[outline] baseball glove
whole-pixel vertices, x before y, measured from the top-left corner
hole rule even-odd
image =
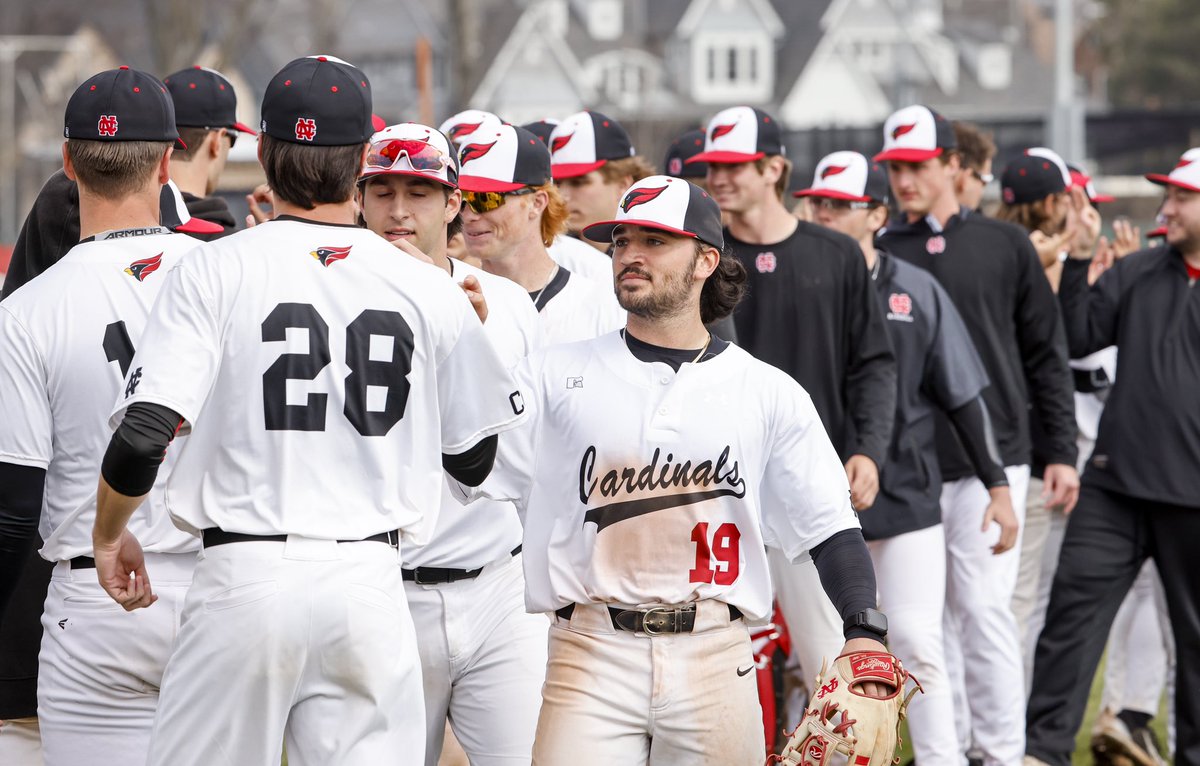
[[[881,766],[896,762],[896,752],[900,743],[899,727],[911,698],[921,687],[894,656],[883,652],[858,652],[838,656],[831,669],[825,664],[816,681],[816,690],[802,719],[780,755],[770,757],[766,763],[781,763],[790,766],[826,766],[833,762],[833,754],[838,751],[847,759],[849,766]],[[867,697],[858,690],[863,682],[877,682],[889,687],[892,691],[884,698]],[[905,694],[905,688],[910,678],[915,686]]]

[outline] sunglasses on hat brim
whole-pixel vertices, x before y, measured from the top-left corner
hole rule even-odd
[[[486,213],[497,209],[503,206],[509,196],[521,196],[534,193],[538,190],[534,187],[527,186],[510,192],[483,192],[463,191],[463,200],[475,213]]]
[[[417,139],[388,139],[373,143],[370,147],[366,160],[364,172],[387,172],[395,170],[402,159],[407,161],[407,167],[401,166],[402,170],[412,170],[419,173],[434,174],[447,173],[453,166],[453,159],[434,145]]]

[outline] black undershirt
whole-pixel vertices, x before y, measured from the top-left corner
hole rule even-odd
[[[534,303],[535,309],[539,312],[556,296],[565,288],[571,275],[570,271],[560,265],[547,284],[540,290],[529,293],[529,297]]]
[[[622,330],[622,335],[630,352],[640,361],[649,363],[660,362],[668,364],[676,373],[684,363],[701,363],[710,359],[721,353],[729,346],[728,342],[712,334],[707,348],[701,358],[697,360],[697,356],[702,348],[688,349],[676,349],[663,347],[647,343],[636,338],[626,330]]]

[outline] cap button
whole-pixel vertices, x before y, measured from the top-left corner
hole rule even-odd
[[[327,57],[323,56],[319,56],[317,61],[323,62],[327,62]]]
[[[121,70],[127,70],[130,68],[126,65],[122,65],[118,67]]]
[[[193,65],[193,69],[199,70],[203,68],[199,65]]]

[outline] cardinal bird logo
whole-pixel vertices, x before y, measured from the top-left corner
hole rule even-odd
[[[150,257],[132,262],[123,272],[130,275],[140,282],[152,273],[160,268],[162,257],[162,253]]]
[[[916,127],[916,123],[911,123],[909,124],[902,124],[895,127],[892,131],[891,135],[893,139],[897,139],[902,136],[912,131]]]
[[[669,187],[665,186],[658,187],[634,189],[627,194],[621,203],[621,209],[627,214],[631,208],[651,201],[655,199]]]
[[[482,124],[482,122],[476,122],[474,123],[460,123],[452,127],[448,132],[451,140],[457,141],[458,139],[469,135],[477,130]]]
[[[1187,166],[1192,164],[1193,160],[1184,159],[1180,159],[1174,169],[1176,170]]]
[[[461,150],[460,163],[464,164],[470,161],[481,158],[489,152],[494,146],[496,142],[486,144],[473,143],[465,145]]]
[[[731,132],[736,126],[737,122],[732,123],[717,125],[712,128],[710,135],[710,141],[714,141],[723,136]]]
[[[564,148],[571,140],[574,134],[573,132],[568,134],[562,135],[553,138],[551,144],[551,153],[553,154]]]
[[[843,166],[829,165],[821,172],[820,177],[823,179],[842,173],[849,168],[847,166]]]
[[[320,262],[322,266],[328,267],[337,261],[343,260],[349,256],[351,250],[351,246],[345,247],[321,247],[316,250],[310,252],[309,254]]]

